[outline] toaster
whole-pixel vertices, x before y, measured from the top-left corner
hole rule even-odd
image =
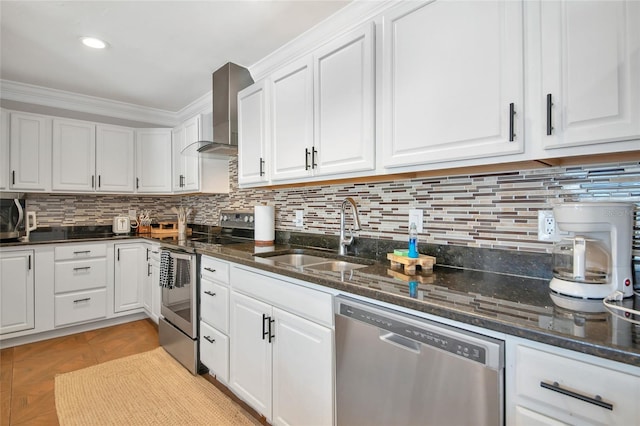
[[[117,216],[113,218],[112,232],[116,234],[130,233],[130,218],[127,216]]]

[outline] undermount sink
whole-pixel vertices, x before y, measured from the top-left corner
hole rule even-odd
[[[303,249],[292,249],[285,252],[267,253],[256,254],[256,256],[273,262],[316,271],[322,271],[343,272],[363,268],[373,264],[373,261],[362,259],[351,261],[343,260],[344,256],[340,256],[334,253]]]
[[[368,265],[352,263],[343,261],[332,261],[315,264],[307,266],[308,269],[319,271],[345,272],[366,267]]]

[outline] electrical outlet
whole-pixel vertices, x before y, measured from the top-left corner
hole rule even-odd
[[[304,212],[303,210],[296,210],[295,212],[295,216],[294,225],[297,227],[303,227],[304,223],[304,218],[303,220]]]
[[[538,213],[538,241],[560,241],[561,237],[560,233],[557,228],[554,215],[552,210],[539,210]]]
[[[417,232],[422,234],[423,230],[423,211],[419,209],[411,209],[409,212],[409,217],[408,226],[410,227],[412,223],[416,223]]]

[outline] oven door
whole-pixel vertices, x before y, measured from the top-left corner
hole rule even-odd
[[[177,278],[171,286],[161,288],[162,292],[162,296],[161,315],[170,323],[192,339],[197,339],[197,323],[198,319],[197,308],[197,273],[196,255],[194,254],[170,251],[172,266],[173,270]]]

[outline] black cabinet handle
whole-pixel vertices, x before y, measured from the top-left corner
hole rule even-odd
[[[547,135],[552,135],[553,128],[552,123],[552,108],[553,104],[552,99],[552,94],[547,94],[546,101],[547,124]]]
[[[120,250],[118,247],[117,252],[117,261],[121,260],[120,259]]]
[[[316,155],[317,157],[318,152],[315,148],[312,148],[312,158],[311,165],[313,169],[317,168],[316,159]]]
[[[310,152],[306,147],[305,149],[305,170],[309,170],[309,158]]]
[[[96,176],[92,175],[92,182],[91,187],[94,188],[95,188],[95,177]]]
[[[515,111],[515,107],[514,103],[510,103],[510,109],[509,116],[510,114],[509,125],[509,141],[511,142],[515,140],[514,123],[515,116],[516,112]]]
[[[84,270],[88,270],[92,267],[89,266],[85,266],[87,267],[74,267],[73,270],[75,271]]]
[[[211,268],[205,267],[204,269],[207,271],[214,273],[216,272],[216,270]]]
[[[269,333],[268,337],[268,341],[270,344],[275,337],[275,336],[276,335],[272,334],[272,325],[275,321],[273,318],[272,320],[269,316],[269,322],[268,333]]]
[[[210,291],[204,291],[204,293],[210,296],[216,296],[216,293],[214,293]]]
[[[205,340],[206,340],[211,343],[215,343],[215,339],[214,339],[209,336],[203,336]]]
[[[98,188],[102,187],[101,186],[101,175],[98,175]]]
[[[31,255],[29,255],[28,258],[28,270],[31,270],[32,269],[31,262]]]
[[[15,184],[15,170],[12,170],[12,184],[16,185]]]
[[[139,187],[139,178],[136,178],[136,189],[140,188]]]
[[[148,267],[147,276],[151,276],[152,275],[151,268],[152,265],[149,263],[148,262]]]
[[[72,302],[75,303],[76,303],[88,301],[92,298],[84,298],[82,299],[77,299]]]
[[[84,250],[82,251],[74,251],[73,254],[75,255],[89,253],[92,251],[88,250]]]
[[[149,250],[150,252],[149,248],[146,248],[146,260],[149,261]]]
[[[540,385],[542,387],[554,391],[567,396],[572,397],[591,404],[613,411],[613,405],[602,400],[601,396],[597,395],[591,397],[566,389],[561,388],[558,382],[548,383],[541,380]]]
[[[262,340],[266,340],[264,339],[269,335],[269,331],[267,331],[266,322],[269,317],[268,318],[266,314],[263,314],[262,323]]]
[[[259,162],[259,176],[263,176],[265,174],[264,169],[264,161],[262,157],[260,157]]]

